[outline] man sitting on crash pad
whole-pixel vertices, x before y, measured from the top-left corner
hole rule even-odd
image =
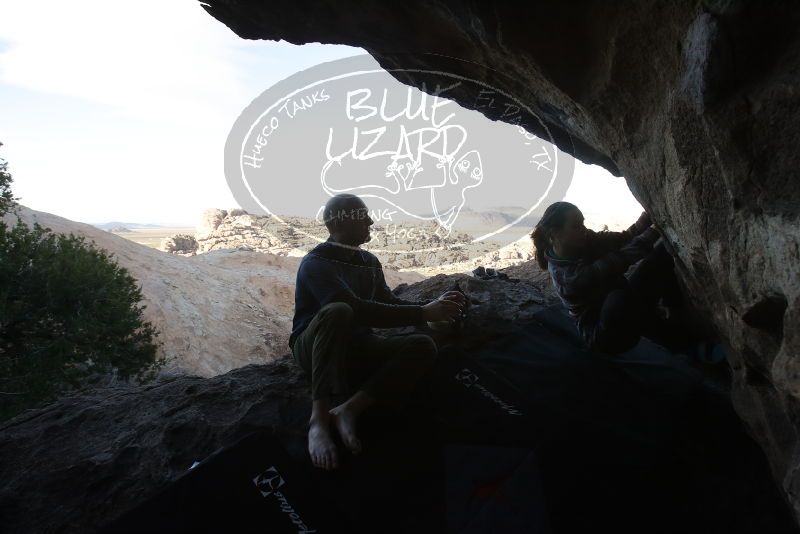
[[[395,297],[386,284],[380,261],[371,253],[358,247],[370,240],[370,227],[373,222],[363,201],[356,195],[340,194],[329,199],[322,213],[330,238],[316,246],[302,259],[297,272],[293,326],[289,341],[295,361],[311,376],[312,411],[309,423],[308,448],[313,465],[332,470],[340,465],[333,432],[338,433],[346,447],[354,454],[361,452],[361,443],[356,434],[356,422],[360,414],[374,402],[390,407],[402,407],[407,396],[436,358],[437,348],[431,337],[423,334],[384,336],[375,334],[371,327],[411,326],[429,321],[446,321],[459,315],[465,303],[462,293],[449,290],[433,301],[409,301]]]

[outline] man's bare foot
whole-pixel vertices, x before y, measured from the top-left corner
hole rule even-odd
[[[329,413],[332,417],[332,421],[347,448],[354,454],[359,454],[361,451],[361,442],[355,434],[357,414],[347,401],[329,410]]]
[[[331,434],[330,420],[322,421],[316,421],[312,420],[309,425],[308,442],[308,449],[313,465],[327,470],[336,469],[338,466],[338,453],[336,445]]]

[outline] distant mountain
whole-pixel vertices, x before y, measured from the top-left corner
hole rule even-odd
[[[171,224],[167,225],[161,224],[137,223],[133,222],[128,222],[110,221],[112,222],[100,223],[89,223],[93,226],[99,229],[106,230],[115,230],[119,228],[133,229],[152,228],[163,228],[186,227],[193,227],[195,224]]]

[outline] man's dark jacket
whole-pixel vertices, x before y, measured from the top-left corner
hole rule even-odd
[[[385,281],[382,266],[377,257],[368,251],[342,246],[329,238],[325,242],[318,244],[302,259],[297,272],[295,294],[295,312],[289,342],[290,348],[299,334],[305,329],[318,311],[329,302],[345,302],[353,308],[354,335],[372,333],[371,327],[386,327],[403,326],[424,323],[422,306],[431,301],[413,301],[401,299],[393,295]]]

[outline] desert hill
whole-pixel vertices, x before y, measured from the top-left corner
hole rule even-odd
[[[112,253],[119,264],[128,269],[141,285],[145,318],[155,324],[161,333],[163,355],[171,363],[161,372],[168,374],[194,374],[206,377],[214,376],[251,363],[266,363],[287,352],[294,302],[294,286],[299,257],[289,257],[249,250],[222,249],[192,256],[175,255],[144,246],[93,226],[19,205],[18,215],[29,226],[35,221],[57,232],[86,236],[86,240]],[[401,273],[386,268],[385,275],[390,288],[402,283],[412,283],[425,278],[417,273]],[[10,224],[17,222],[15,214],[7,214],[3,219]]]

